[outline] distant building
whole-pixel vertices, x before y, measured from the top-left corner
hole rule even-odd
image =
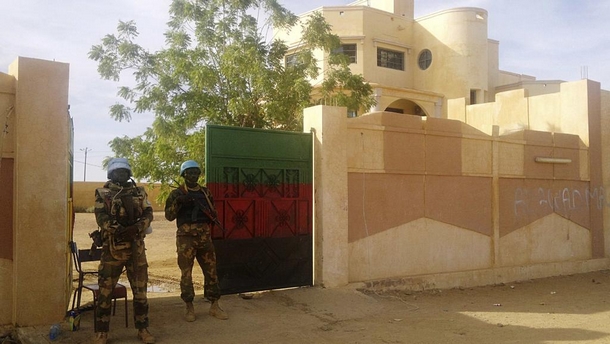
[[[377,105],[372,111],[386,111],[442,118],[447,118],[447,99],[466,98],[467,104],[478,104],[493,101],[498,92],[523,88],[533,95],[558,92],[560,81],[536,81],[536,77],[499,70],[499,42],[488,37],[488,13],[485,9],[469,7],[448,9],[414,19],[414,0],[359,0],[348,5],[323,7],[313,10],[321,12],[336,34],[341,38],[343,52],[350,56],[352,73],[360,74],[373,86]],[[286,42],[290,49],[287,56],[297,51],[300,34],[299,29],[288,32],[279,30],[278,37]],[[319,61],[324,61],[322,51],[315,53]],[[320,75],[324,75],[326,66],[322,63]],[[304,20],[311,12],[300,15]]]

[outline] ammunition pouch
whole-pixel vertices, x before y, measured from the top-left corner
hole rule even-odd
[[[136,243],[132,241],[117,241],[114,235],[111,235],[109,242],[109,248],[110,253],[114,259],[121,261],[127,261],[131,257],[133,252],[132,248]]]

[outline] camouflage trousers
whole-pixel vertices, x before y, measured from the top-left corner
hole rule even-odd
[[[124,268],[126,269],[126,273],[130,284],[133,295],[133,308],[135,327],[138,329],[148,328],[148,310],[149,308],[147,299],[148,265],[145,251],[144,240],[134,242],[136,247],[126,259],[117,260],[111,253],[108,245],[104,245],[98,271],[99,296],[95,315],[97,332],[108,332],[110,321],[112,297],[112,292]]]
[[[182,226],[190,226],[191,230],[187,233],[180,231],[176,238],[178,265],[181,271],[181,279],[180,283],[182,300],[186,302],[192,302],[195,295],[192,277],[192,272],[195,258],[201,268],[204,276],[204,297],[213,302],[220,298],[220,291],[218,281],[216,266],[216,258],[214,246],[211,237],[211,227],[207,224],[185,224]],[[197,230],[193,230],[193,226],[197,226]]]

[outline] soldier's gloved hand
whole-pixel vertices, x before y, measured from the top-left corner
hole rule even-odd
[[[116,241],[121,242],[129,242],[135,240],[139,232],[139,227],[136,223],[135,225],[126,226],[126,227],[119,225],[119,226],[116,231],[115,234]]]
[[[191,196],[187,195],[181,195],[176,198],[176,202],[181,205],[189,204],[189,203],[193,202],[193,198]]]

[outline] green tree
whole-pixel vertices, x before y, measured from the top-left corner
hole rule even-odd
[[[339,37],[332,34],[331,29],[320,13],[314,13],[302,26],[302,43],[295,62],[285,67],[284,58],[288,50],[283,41],[266,39],[262,33],[270,27],[292,29],[298,24],[298,18],[275,0],[173,0],[170,7],[170,19],[165,35],[166,47],[153,53],[135,43],[139,31],[133,21],[119,21],[116,34],[107,34],[99,44],[91,47],[89,58],[98,62],[98,71],[103,79],[120,81],[127,69],[133,71],[133,87],[119,87],[118,96],[125,101],[111,106],[109,115],[117,121],[130,121],[133,115],[140,113],[154,113],[153,125],[136,137],[118,137],[109,143],[115,154],[129,158],[132,163],[135,177],[170,184],[182,161],[193,158],[200,160],[204,155],[204,130],[206,123],[225,125],[286,130],[300,130],[302,123],[302,109],[314,104],[310,80],[318,76],[319,70],[313,55],[313,50],[322,49],[328,54],[329,71],[319,93],[326,104],[345,106],[351,109],[368,108],[373,104],[372,89],[360,76],[351,75],[346,56],[334,52],[340,45]],[[263,13],[266,20],[262,26],[252,14]]]

